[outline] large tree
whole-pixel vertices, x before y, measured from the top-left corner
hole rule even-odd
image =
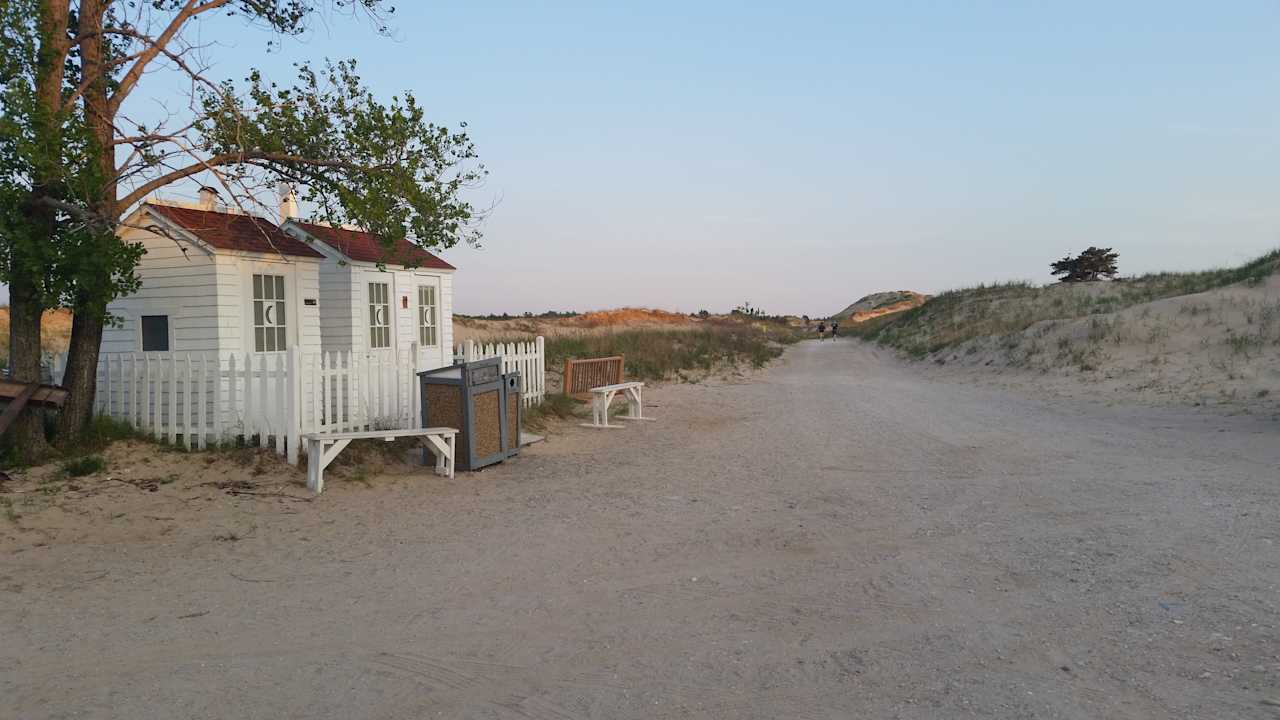
[[[381,102],[360,82],[354,60],[297,65],[297,77],[282,86],[255,70],[240,82],[211,76],[210,49],[190,42],[198,26],[215,18],[262,27],[271,33],[269,43],[305,32],[308,19],[324,7],[359,16],[385,32],[389,9],[379,0],[150,0],[5,0],[0,62],[5,103],[0,119],[0,239],[4,278],[11,292],[10,367],[15,379],[38,380],[41,311],[52,306],[71,307],[74,319],[64,385],[71,391],[57,433],[63,442],[73,442],[89,421],[107,302],[138,287],[135,272],[141,250],[120,241],[119,232],[132,211],[151,194],[173,184],[197,180],[220,189],[227,202],[251,211],[282,181],[297,188],[321,221],[354,223],[390,241],[407,237],[434,249],[477,240],[476,212],[462,192],[484,176],[466,132],[433,125],[410,93]],[[148,80],[166,74],[183,76],[187,93],[159,98],[169,110],[158,120],[136,115]],[[38,429],[28,421],[18,441],[36,447],[41,441]]]

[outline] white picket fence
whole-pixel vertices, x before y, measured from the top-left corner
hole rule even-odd
[[[454,362],[466,362],[497,357],[502,357],[502,373],[519,372],[523,383],[522,396],[526,407],[541,403],[545,395],[545,340],[541,335],[531,342],[523,342],[488,344],[483,345],[470,340],[455,347]]]
[[[95,411],[127,423],[159,440],[200,448],[242,437],[297,461],[303,433],[420,427],[420,398],[418,346],[396,353],[302,353],[292,349],[282,353],[193,353],[171,352],[101,353],[99,361]],[[529,407],[542,401],[545,394],[544,340],[540,337],[532,342],[484,346],[468,343],[455,347],[455,361],[502,357],[503,372],[521,371],[524,401]],[[56,356],[52,368],[53,380],[60,383],[66,356]]]

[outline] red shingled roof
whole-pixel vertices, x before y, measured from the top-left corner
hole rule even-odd
[[[270,221],[255,216],[233,213],[148,203],[149,210],[181,227],[209,245],[220,249],[317,258],[323,258],[322,254],[304,243],[284,233]]]
[[[389,249],[384,246],[376,235],[361,231],[339,228],[293,220],[292,222],[312,236],[346,255],[350,259],[356,261],[408,265],[424,268],[447,269],[457,269],[450,264],[406,239],[400,239]]]

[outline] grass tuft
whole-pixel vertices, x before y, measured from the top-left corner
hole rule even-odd
[[[80,477],[100,472],[105,469],[107,464],[104,458],[99,455],[87,455],[64,461],[60,467],[62,474],[71,477]]]

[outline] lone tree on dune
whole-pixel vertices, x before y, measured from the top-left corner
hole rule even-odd
[[[1090,247],[1076,257],[1068,256],[1051,264],[1051,275],[1060,276],[1061,282],[1083,282],[1114,278],[1117,274],[1118,253],[1113,252],[1112,248]]]
[[[138,287],[135,271],[142,249],[122,243],[117,234],[137,206],[152,193],[176,183],[198,181],[218,188],[228,204],[241,210],[268,209],[262,200],[282,181],[298,188],[301,198],[315,204],[317,221],[355,224],[392,242],[405,236],[427,247],[441,248],[478,240],[477,213],[460,194],[485,176],[466,132],[432,125],[412,94],[378,101],[360,81],[354,60],[297,65],[295,81],[279,85],[253,69],[240,83],[210,75],[216,44],[197,45],[203,26],[216,19],[266,30],[269,46],[304,32],[310,19],[340,13],[364,18],[385,35],[392,8],[377,0],[6,0],[0,3],[0,279],[11,287],[10,369],[15,380],[39,380],[41,311],[53,307],[71,307],[74,319],[64,384],[71,392],[59,422],[59,443],[74,444],[90,417],[107,302]],[[37,456],[46,442],[31,413],[15,430],[17,446]],[[144,94],[153,84],[162,95]]]

